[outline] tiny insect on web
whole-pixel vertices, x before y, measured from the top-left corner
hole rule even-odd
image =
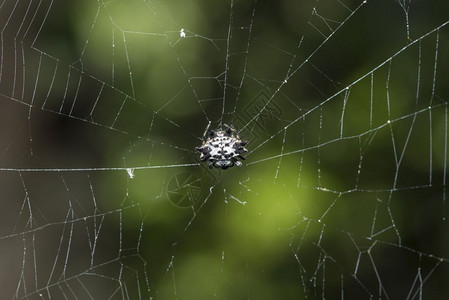
[[[248,141],[241,140],[235,129],[231,126],[224,124],[224,127],[216,130],[210,130],[210,123],[209,123],[204,133],[202,146],[195,148],[201,153],[200,158],[201,161],[207,161],[208,168],[220,168],[224,170],[232,167],[235,165],[240,166],[243,164],[237,159],[245,160],[243,154],[247,152],[246,145]]]

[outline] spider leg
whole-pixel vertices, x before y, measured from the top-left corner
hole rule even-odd
[[[203,135],[203,140],[205,140],[207,135],[208,134],[211,123],[211,122],[210,120],[207,126]]]
[[[213,161],[209,160],[207,163],[210,170],[211,169],[213,168]]]

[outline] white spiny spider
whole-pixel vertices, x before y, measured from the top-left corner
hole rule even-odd
[[[202,146],[196,148],[197,151],[201,152],[200,159],[202,161],[207,161],[208,167],[211,168],[220,168],[224,170],[234,166],[235,165],[240,166],[243,164],[237,159],[245,160],[245,158],[242,154],[246,153],[247,149],[244,147],[247,143],[246,141],[242,141],[233,127],[224,124],[224,127],[216,130],[209,130],[210,122],[204,133]]]

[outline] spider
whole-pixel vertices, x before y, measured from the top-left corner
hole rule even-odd
[[[216,130],[209,130],[210,122],[204,133],[202,146],[195,148],[201,153],[200,158],[201,161],[207,161],[208,168],[220,168],[224,170],[232,167],[235,165],[240,166],[243,164],[237,159],[245,160],[245,158],[242,154],[246,153],[247,149],[244,147],[248,142],[241,140],[234,128],[225,124],[224,127]]]

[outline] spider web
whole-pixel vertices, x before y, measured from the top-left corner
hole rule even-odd
[[[445,1],[322,1],[160,1],[152,0],[115,1],[5,0],[0,4],[0,111],[1,117],[0,164],[2,204],[0,238],[0,297],[7,299],[179,299],[239,298],[266,299],[331,298],[440,299],[448,296],[446,280],[449,273],[447,206],[448,89],[449,7]],[[204,130],[210,123],[211,129],[231,124],[248,144],[248,155],[242,166],[222,171],[202,165],[194,148],[202,144]]]

